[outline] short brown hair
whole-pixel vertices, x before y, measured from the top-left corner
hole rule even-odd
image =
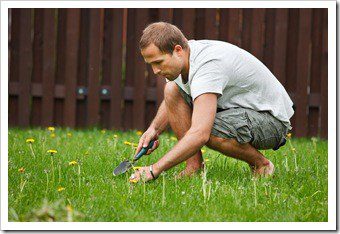
[[[168,53],[172,54],[174,49],[175,45],[180,45],[184,49],[188,49],[188,41],[180,30],[176,26],[169,23],[163,22],[158,22],[148,25],[143,31],[142,36],[140,40],[140,48],[141,50],[153,43],[153,44],[159,48],[162,53]]]

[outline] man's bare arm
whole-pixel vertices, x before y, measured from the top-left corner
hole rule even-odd
[[[190,128],[183,138],[176,144],[174,148],[161,158],[158,162],[153,165],[155,173],[157,175],[166,170],[184,161],[189,158],[197,152],[203,146],[208,142],[215,117],[217,106],[217,95],[209,93],[207,94],[203,94],[196,98],[194,102],[194,106],[192,118],[192,124]]]

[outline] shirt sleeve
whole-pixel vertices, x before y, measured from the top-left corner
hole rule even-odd
[[[219,95],[220,97],[223,93],[223,91],[227,84],[229,79],[228,77],[218,65],[213,61],[209,61],[200,67],[197,71],[193,77],[190,87],[191,89],[191,94],[193,101],[194,99],[202,94],[207,93],[215,93]]]

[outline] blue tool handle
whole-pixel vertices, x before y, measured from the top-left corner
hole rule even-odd
[[[140,158],[150,149],[151,149],[155,141],[156,140],[152,140],[148,143],[150,144],[146,147],[143,147],[138,154],[134,157],[133,161],[136,161]]]

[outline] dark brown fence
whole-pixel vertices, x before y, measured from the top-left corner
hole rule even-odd
[[[174,23],[181,28],[188,39],[219,39],[235,44],[249,51],[266,64],[287,90],[295,103],[296,111],[292,120],[293,132],[296,136],[318,136],[327,137],[327,93],[328,46],[327,41],[327,9],[9,9],[9,58],[10,64],[9,87],[9,126],[46,126],[50,125],[76,127],[98,126],[103,128],[126,129],[145,129],[152,120],[163,97],[164,81],[155,77],[150,68],[145,65],[138,48],[138,44],[142,30],[148,23],[161,20]]]

